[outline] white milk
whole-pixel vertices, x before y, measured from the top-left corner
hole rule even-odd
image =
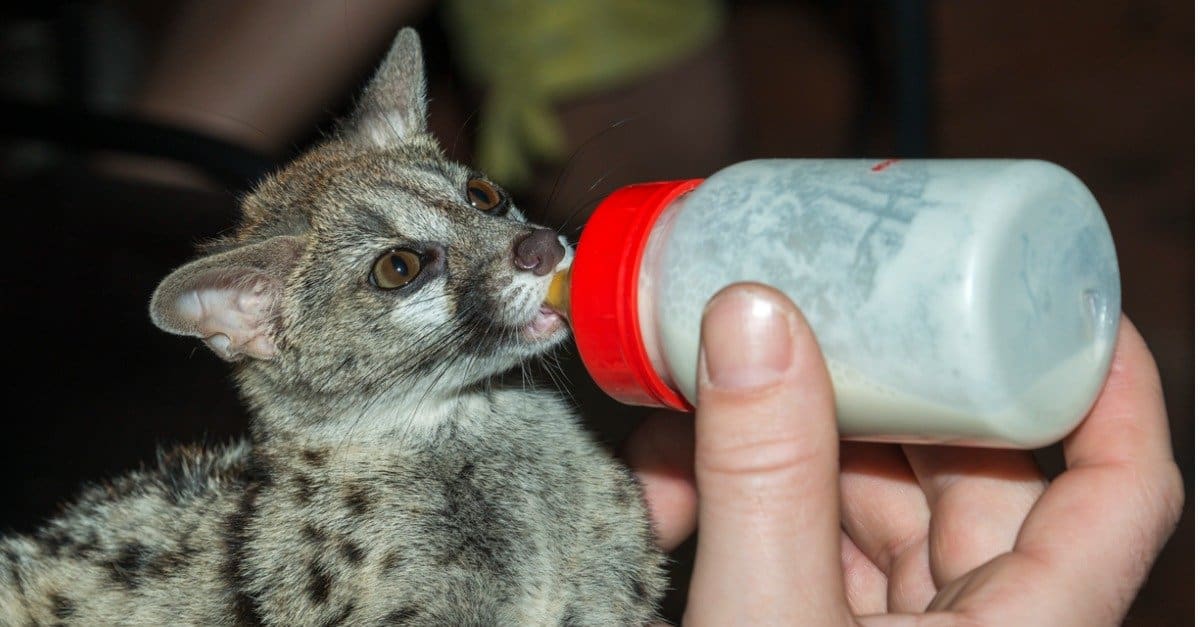
[[[639,320],[648,355],[661,377],[694,403],[701,312],[708,299],[723,287],[740,280],[767,283],[786,293],[806,314],[827,359],[835,389],[840,430],[845,437],[883,441],[928,442],[1031,448],[1059,440],[1086,415],[1105,378],[1112,355],[1120,309],[1120,288],[1114,247],[1100,208],[1083,184],[1061,167],[1041,161],[973,160],[886,161],[852,160],[761,160],[723,169],[664,211],[649,240],[639,276]]]

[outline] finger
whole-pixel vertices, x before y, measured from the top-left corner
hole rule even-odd
[[[928,537],[930,513],[925,496],[900,448],[895,445],[848,442],[841,446],[841,511],[843,530],[887,578],[887,609],[894,611],[921,611],[937,592],[928,569]]]
[[[723,289],[709,304],[702,325],[696,420],[696,477],[699,494],[699,538],[686,615],[695,621],[713,624],[779,624],[848,622],[839,552],[841,534],[838,522],[837,437],[831,384],[814,337],[800,313],[781,293],[767,287],[742,284]]]
[[[695,529],[697,500],[694,475],[694,419],[691,415],[669,412],[654,413],[640,424],[625,442],[622,454],[640,480],[658,545],[665,551],[672,550],[688,538]]]
[[[980,585],[971,585],[941,604],[1013,624],[1035,608],[1046,621],[1060,621],[1052,624],[1107,624],[1120,622],[1153,561],[1178,520],[1183,502],[1182,479],[1171,455],[1167,419],[1156,368],[1147,347],[1128,320],[1122,320],[1114,360],[1100,397],[1085,421],[1063,444],[1068,470],[1053,481],[1028,518],[1017,539],[1014,552],[984,566],[991,576]],[[1022,597],[1021,603],[998,604],[990,602],[1003,589]]]
[[[888,580],[884,573],[878,568],[848,536],[843,533],[841,544],[841,561],[847,602],[853,615],[858,616],[885,612],[887,608]]]
[[[1044,491],[1046,483],[1032,456],[1024,451],[989,449],[973,449],[937,446],[905,446],[904,451],[930,506],[931,515],[929,531],[929,563],[933,582],[939,589],[1000,554],[1013,550],[1018,532],[1034,504]]]
[[[1133,464],[1140,468],[1174,463],[1161,383],[1155,362],[1144,340],[1128,319],[1123,316],[1112,366],[1101,393],[1087,420],[1064,442],[1064,452],[1068,468]]]
[[[1178,521],[1183,503],[1182,479],[1172,454],[1168,423],[1158,372],[1147,346],[1128,319],[1122,319],[1114,360],[1099,399],[1085,422],[1063,443],[1067,471],[1054,482],[1018,538],[1017,551],[1040,557],[1077,577],[1075,585],[1084,586],[1127,607],[1153,560]]]

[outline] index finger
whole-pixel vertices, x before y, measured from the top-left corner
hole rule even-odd
[[[1129,464],[1143,466],[1174,462],[1164,401],[1158,370],[1145,342],[1127,317],[1123,316],[1119,329],[1117,345],[1110,372],[1100,396],[1088,417],[1075,432],[1064,441],[1064,454],[1068,468]]]
[[[1086,420],[1063,442],[1067,471],[1055,479],[1026,522],[1015,550],[1044,557],[1051,563],[1073,564],[1083,581],[1094,580],[1098,588],[1129,584],[1111,573],[1125,573],[1135,588],[1111,591],[1115,595],[1124,593],[1130,599],[1181,515],[1183,499],[1182,477],[1171,450],[1169,427],[1159,375],[1147,345],[1127,318],[1122,319],[1112,366],[1100,396]]]
[[[1018,537],[1013,553],[991,564],[994,585],[958,592],[933,604],[976,611],[994,618],[1005,611],[1023,614],[1037,609],[1043,617],[1057,615],[1074,624],[1106,624],[1119,622],[1181,514],[1183,499],[1182,477],[1171,453],[1167,416],[1156,366],[1144,342],[1127,318],[1122,320],[1113,364],[1098,401],[1085,421],[1063,444],[1068,470],[1054,480],[1032,510]],[[1020,607],[987,602],[987,591],[1007,588],[1022,591]]]

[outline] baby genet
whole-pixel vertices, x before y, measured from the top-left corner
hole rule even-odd
[[[236,382],[253,415],[250,438],[222,448],[185,447],[162,455],[157,466],[92,487],[35,535],[0,539],[0,623],[186,623],[510,625],[631,625],[651,621],[666,583],[639,487],[632,475],[589,438],[567,406],[552,392],[498,384],[497,375],[552,348],[568,336],[562,318],[542,305],[554,271],[570,263],[571,250],[555,232],[528,223],[505,192],[480,173],[448,161],[425,129],[425,80],[416,32],[404,29],[351,115],[333,136],[271,177],[244,199],[242,224],[164,280],[150,303],[153,322],[169,332],[196,336],[236,367]]]

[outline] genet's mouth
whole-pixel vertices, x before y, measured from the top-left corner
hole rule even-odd
[[[558,313],[543,304],[538,310],[532,319],[523,329],[523,335],[529,340],[540,340],[547,339],[566,327],[565,319]]]

